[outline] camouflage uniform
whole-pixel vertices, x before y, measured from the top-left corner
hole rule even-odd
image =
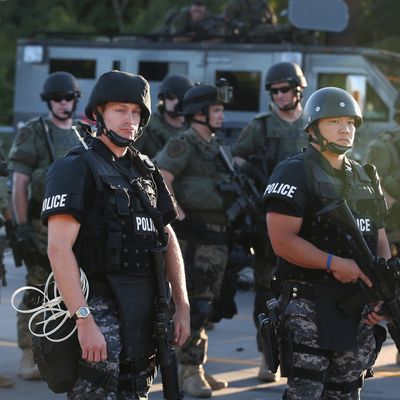
[[[275,15],[268,5],[268,2],[264,0],[232,0],[225,6],[224,15],[226,19],[239,28],[239,31],[251,36],[263,36],[266,34],[271,32],[271,25],[275,24],[277,19]]]
[[[215,19],[213,19],[207,10],[204,17],[201,21],[192,21],[190,14],[190,7],[183,7],[173,18],[169,24],[169,34],[176,36],[180,36],[181,35],[186,36],[193,37],[192,41],[200,40],[209,35],[217,34],[221,33],[221,26],[217,24]]]
[[[41,205],[43,200],[46,175],[51,162],[51,158],[43,127],[38,117],[29,121],[18,131],[9,155],[9,166],[10,170],[29,176],[31,182],[30,184],[28,212],[28,220],[32,227],[36,249],[35,253],[30,253],[31,259],[26,261],[27,268],[26,285],[41,284],[45,282],[50,272],[50,265],[47,256],[47,227],[42,224],[40,220]],[[47,119],[45,121],[49,129],[54,155],[57,160],[72,148],[80,144],[72,130],[61,129]],[[29,314],[17,313],[18,335],[18,344],[21,349],[32,348],[31,334],[28,329]],[[21,310],[28,308],[23,299],[20,305]]]
[[[307,142],[305,133],[303,132],[302,117],[292,124],[283,120],[273,111],[270,113],[265,113],[258,116],[249,124],[243,128],[237,141],[233,146],[232,151],[233,156],[237,156],[242,158],[248,160],[255,156],[262,158],[256,162],[261,165],[262,172],[268,177],[271,173],[276,164],[287,157],[300,151],[305,147]],[[256,296],[255,300],[254,319],[256,326],[258,326],[258,314],[265,311],[265,300],[271,297],[271,289],[270,284],[272,271],[275,265],[275,259],[270,246],[265,246],[265,238],[260,238],[261,243],[255,245],[255,259],[254,261]],[[261,341],[259,335],[257,335],[257,342],[259,351],[262,351]],[[264,186],[260,186],[260,190],[264,190]]]
[[[4,176],[0,176],[0,214],[4,215],[5,212],[9,210],[9,200],[7,182],[7,178]],[[5,240],[0,242],[0,290],[2,285],[2,279],[5,286],[6,282],[6,272],[4,262],[4,251],[7,246],[7,242]],[[0,140],[0,162],[5,162],[6,158],[3,149],[3,144]]]
[[[67,398],[76,400],[92,398],[90,399],[115,400],[146,400],[156,371],[155,359],[150,365],[151,371],[149,378],[147,378],[148,386],[140,391],[135,393],[132,391],[118,391],[112,388],[118,385],[118,380],[120,365],[120,355],[123,347],[121,333],[121,326],[120,319],[116,306],[111,299],[96,296],[91,298],[88,302],[88,305],[91,309],[92,314],[97,325],[104,336],[107,346],[107,360],[94,363],[88,363],[81,359],[81,364],[89,366],[93,369],[104,371],[112,377],[107,391],[104,389],[82,378],[78,378],[72,389],[68,393]]]
[[[187,283],[191,308],[191,335],[185,344],[177,351],[178,359],[181,364],[199,365],[206,362],[207,354],[207,342],[208,338],[205,329],[213,300],[219,293],[227,261],[228,251],[226,233],[226,220],[222,195],[218,187],[219,182],[230,179],[228,175],[220,172],[224,167],[218,168],[218,142],[214,136],[209,143],[203,139],[191,128],[185,132],[170,140],[156,159],[159,168],[164,169],[171,173],[175,178],[173,182],[175,195],[178,203],[186,213],[186,217],[182,222],[177,221],[174,227],[181,247],[185,262]]]
[[[373,366],[377,356],[375,339],[372,332],[374,328],[361,322],[359,326],[355,349],[347,352],[335,352],[330,355],[310,354],[295,352],[293,358],[293,367],[325,372],[327,381],[338,384],[356,381],[359,377],[361,370],[366,370]],[[291,332],[294,342],[317,349],[319,348],[318,341],[317,315],[314,302],[302,299],[292,299],[289,303],[285,315],[285,320],[281,322],[284,330]],[[297,400],[310,399],[339,400],[352,400],[359,399],[360,388],[355,389],[352,393],[343,393],[332,390],[324,390],[324,385],[320,382],[293,377],[288,379],[289,388],[284,392],[283,399]]]
[[[170,138],[178,133],[185,131],[187,128],[187,124],[180,128],[175,127],[167,123],[167,122],[161,113],[158,111],[152,114],[149,124],[144,128],[141,136],[136,140],[134,145],[136,149],[145,154],[151,158],[154,158],[163,147]]]
[[[366,162],[375,165],[380,176],[383,190],[396,200],[390,209],[386,222],[386,227],[389,241],[392,246],[392,252],[398,253],[400,249],[400,204],[399,202],[400,196],[400,130],[385,132],[379,135],[375,139],[371,141],[367,149]]]

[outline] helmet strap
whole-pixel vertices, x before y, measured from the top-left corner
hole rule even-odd
[[[190,120],[196,123],[202,124],[207,126],[211,132],[213,132],[217,129],[216,128],[211,126],[210,124],[209,111],[209,107],[207,106],[200,112],[206,117],[206,121],[196,120],[198,119],[193,118]]]
[[[311,134],[310,134],[309,138],[310,142],[319,145],[321,152],[328,150],[329,152],[341,155],[345,154],[348,151],[352,149],[352,146],[342,146],[326,140],[321,133],[317,124],[317,122],[316,122],[311,125],[311,126],[316,137],[315,139]]]
[[[99,130],[100,134],[104,133],[113,144],[119,147],[128,147],[132,145],[134,141],[135,140],[124,138],[113,131],[108,129],[105,125],[104,120],[102,116],[99,112],[96,111],[96,120],[98,123]]]
[[[47,106],[51,113],[54,118],[60,121],[65,121],[71,118],[74,113],[76,110],[78,100],[75,98],[72,109],[71,111],[66,111],[64,117],[60,117],[60,116],[55,114],[52,109],[50,100],[49,98],[46,102]]]

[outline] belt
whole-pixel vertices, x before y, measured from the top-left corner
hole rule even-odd
[[[287,281],[282,284],[282,294],[288,301],[292,298],[304,299],[314,301],[315,296],[314,293],[314,287],[308,284],[301,283],[299,282]]]
[[[222,224],[215,224],[205,223],[205,225],[207,229],[208,230],[219,233],[225,233],[227,230],[227,226]]]
[[[115,297],[112,290],[111,287],[108,282],[104,282],[96,280],[91,280],[89,284],[89,288],[91,296],[97,296],[109,298]]]

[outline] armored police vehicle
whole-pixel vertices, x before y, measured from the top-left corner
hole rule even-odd
[[[40,101],[39,95],[44,81],[49,73],[61,70],[74,74],[78,79],[82,94],[77,110],[78,116],[83,116],[83,111],[93,84],[101,74],[111,69],[118,69],[140,74],[150,81],[154,104],[160,83],[167,74],[185,74],[195,81],[213,83],[220,78],[224,78],[234,87],[234,101],[226,107],[225,137],[231,138],[256,115],[267,111],[270,99],[264,87],[265,73],[272,64],[283,61],[293,61],[301,66],[309,83],[304,93],[305,99],[317,89],[326,86],[337,86],[348,90],[361,105],[365,121],[353,156],[361,160],[367,143],[374,135],[393,126],[393,104],[400,86],[400,55],[375,49],[334,47],[288,43],[243,42],[206,41],[186,43],[175,43],[171,41],[156,41],[134,36],[120,36],[110,38],[100,37],[90,40],[47,37],[40,39],[25,39],[18,41],[14,105],[14,124],[34,116],[47,113],[46,104]],[[299,13],[292,9],[292,22],[303,29],[308,27],[309,21],[299,21]],[[333,25],[330,15],[326,22],[327,30],[344,30],[340,21]]]

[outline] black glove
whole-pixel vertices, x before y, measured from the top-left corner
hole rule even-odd
[[[24,247],[25,251],[32,252],[32,251],[36,251],[36,248],[34,238],[34,233],[31,225],[27,223],[17,225],[16,234],[16,238],[18,243]]]

